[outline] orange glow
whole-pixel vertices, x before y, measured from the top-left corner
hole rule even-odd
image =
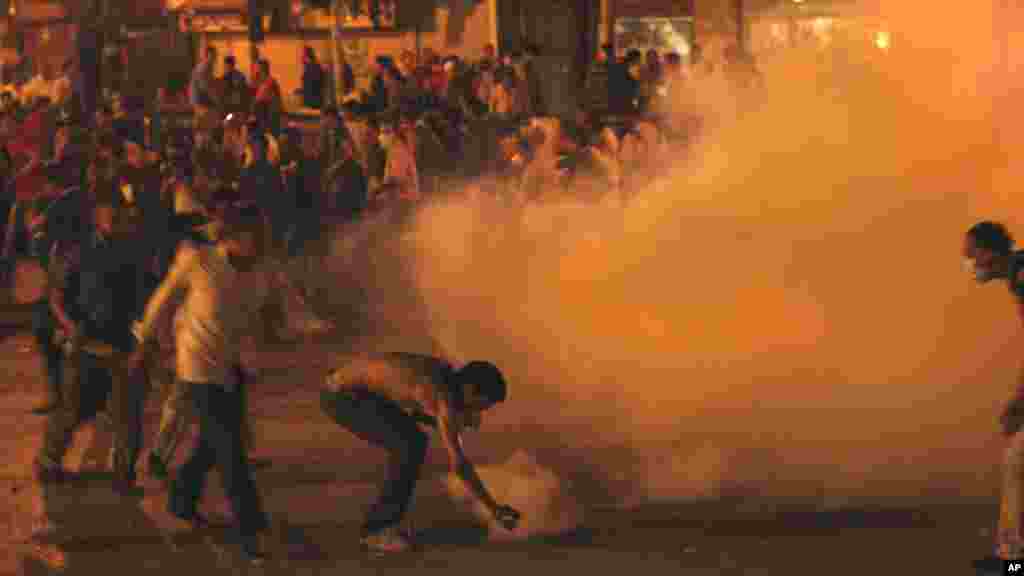
[[[490,429],[536,447],[550,441],[566,453],[581,454],[610,485],[626,471],[628,489],[604,493],[622,502],[713,495],[746,485],[766,496],[837,497],[924,496],[951,487],[966,495],[991,494],[994,488],[982,473],[998,463],[997,411],[1015,385],[1020,356],[1019,323],[1005,288],[977,287],[958,268],[963,232],[979,218],[997,218],[1021,226],[1020,178],[994,144],[993,98],[1013,79],[993,75],[992,13],[933,3],[922,21],[920,3],[890,2],[880,8],[888,31],[900,38],[900,49],[883,57],[868,41],[836,37],[837,51],[786,51],[761,61],[765,92],[736,94],[721,76],[697,77],[675,96],[673,114],[702,116],[706,127],[696,150],[669,150],[654,163],[671,171],[623,210],[610,198],[591,206],[563,200],[512,211],[482,197],[448,202],[426,210],[396,248],[340,269],[339,279],[372,270],[371,301],[401,331],[389,341],[443,347],[459,359],[490,358],[509,373],[511,402],[496,415]],[[363,231],[364,237],[399,238],[395,231]],[[516,435],[540,426],[550,438]],[[951,44],[946,31],[956,29],[959,40]]]

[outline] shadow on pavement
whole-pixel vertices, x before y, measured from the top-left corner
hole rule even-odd
[[[70,574],[92,574],[110,570],[112,560],[139,567],[149,571],[175,562],[170,550],[163,551],[165,544],[161,533],[140,507],[141,495],[121,497],[112,492],[109,473],[86,471],[68,483],[35,487],[33,497],[39,499],[33,511],[37,523],[45,518],[50,525],[48,530],[35,536],[23,545],[20,555],[23,573],[27,575]]]

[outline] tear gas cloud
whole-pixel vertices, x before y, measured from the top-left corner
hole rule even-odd
[[[756,95],[732,95],[715,79],[696,80],[693,93],[679,95],[676,108],[708,115],[708,128],[696,149],[669,153],[670,175],[641,192],[629,207],[563,201],[513,210],[480,198],[452,200],[424,209],[398,251],[372,255],[362,265],[342,257],[334,264],[351,276],[373,270],[367,294],[378,322],[405,336],[421,330],[460,360],[489,359],[508,373],[510,400],[493,414],[470,452],[484,454],[488,444],[519,444],[567,478],[593,480],[588,506],[741,494],[845,503],[848,499],[993,493],[999,456],[998,412],[1014,387],[1020,358],[1017,315],[1005,287],[977,287],[960,270],[961,235],[977,219],[994,218],[1014,223],[1013,210],[1024,203],[1008,194],[1014,179],[1002,153],[1014,143],[993,138],[1001,121],[996,95],[1005,93],[1012,79],[998,72],[991,7],[962,10],[953,5],[902,1],[866,8],[864,22],[885,24],[894,41],[885,54],[866,41],[836,37],[833,50],[794,49],[760,59],[766,86]],[[347,239],[335,252],[348,255],[355,240]],[[378,225],[377,235],[398,235]]]

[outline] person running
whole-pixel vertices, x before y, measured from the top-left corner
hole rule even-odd
[[[385,449],[389,452],[388,477],[377,501],[369,511],[361,530],[363,547],[382,552],[400,552],[410,548],[409,536],[401,533],[399,526],[410,504],[428,446],[428,437],[419,425],[438,429],[447,452],[452,471],[464,482],[470,493],[489,510],[500,524],[510,531],[517,526],[520,516],[513,508],[497,503],[487,490],[462,450],[461,437],[463,429],[479,427],[482,412],[505,400],[507,387],[502,374],[493,364],[476,360],[456,370],[449,362],[438,358],[405,353],[354,354],[341,359],[341,365],[328,373],[321,396],[321,409],[338,424],[362,440]]]
[[[147,467],[150,475],[162,481],[167,481],[169,474],[168,467],[173,458],[179,443],[186,437],[188,428],[192,423],[191,402],[188,396],[190,386],[185,382],[174,377],[173,367],[166,371],[162,369],[165,361],[165,355],[162,349],[158,354],[155,345],[153,349],[154,354],[149,358],[151,373],[166,374],[168,393],[161,407],[161,417],[153,446],[148,456]],[[178,236],[181,240],[175,250],[186,244],[190,250],[196,250],[204,246],[216,245],[214,239],[208,234],[204,234],[201,228],[204,223],[204,218],[185,215],[177,218],[180,224]],[[167,322],[169,316],[158,330],[170,334],[174,334],[174,327]],[[157,336],[161,345],[165,343],[164,336]],[[174,349],[172,345],[167,348],[167,353]],[[153,366],[157,362],[161,366]]]
[[[1021,521],[1024,514],[1024,500],[1020,497],[1024,492],[1024,406],[1024,372],[1022,372],[1014,396],[1003,410],[1000,420],[1003,434],[1010,440],[1004,454],[1002,490],[995,555],[975,562],[975,566],[978,570],[1002,574],[1005,562],[1024,560],[1024,532]],[[986,221],[977,224],[967,231],[964,247],[965,267],[981,285],[996,280],[1005,280],[1017,302],[1019,316],[1024,320],[1024,251],[1014,251],[1013,239],[1001,223]]]
[[[66,353],[60,407],[49,414],[43,443],[35,462],[35,475],[40,483],[60,483],[69,476],[61,464],[72,440],[74,432],[82,423],[92,420],[111,403],[120,405],[124,374],[119,370],[134,348],[131,328],[137,305],[140,268],[135,260],[132,240],[115,231],[113,199],[107,195],[94,198],[92,217],[93,234],[83,240],[55,244],[51,249],[50,263],[49,300],[53,317],[59,326]],[[115,430],[115,462],[134,462],[135,454],[122,429]],[[125,466],[125,474],[115,477],[114,488],[120,493],[129,493],[135,484],[130,470]]]
[[[178,325],[175,337],[177,378],[188,384],[188,398],[199,421],[199,435],[188,458],[170,485],[168,510],[172,516],[196,529],[205,523],[197,510],[208,472],[216,466],[233,514],[234,532],[239,537],[243,553],[253,564],[261,564],[264,556],[262,539],[268,528],[268,521],[253,480],[243,440],[244,400],[240,391],[240,345],[268,292],[265,274],[256,271],[264,243],[264,222],[262,212],[255,206],[235,206],[225,211],[223,235],[214,246],[202,247],[189,243],[180,248],[171,269],[147,304],[143,318],[133,329],[139,345],[129,362],[129,371],[134,374],[141,370],[164,317],[178,304]]]

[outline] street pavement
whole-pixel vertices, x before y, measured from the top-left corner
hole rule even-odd
[[[830,512],[797,503],[782,504],[750,498],[700,502],[652,504],[629,510],[612,509],[588,494],[586,524],[574,533],[511,543],[486,542],[468,513],[453,506],[441,485],[446,463],[437,446],[433,446],[411,516],[422,547],[404,556],[376,558],[360,550],[357,540],[358,520],[375,493],[375,482],[382,476],[383,455],[333,426],[317,409],[318,375],[323,368],[324,345],[283,345],[256,357],[261,379],[252,387],[251,408],[256,428],[255,457],[269,459],[272,465],[257,472],[257,481],[275,528],[268,561],[262,568],[249,567],[237,559],[224,534],[174,540],[166,539],[165,492],[160,484],[146,479],[144,498],[118,499],[109,489],[109,478],[102,470],[110,436],[90,425],[78,433],[68,466],[92,471],[80,483],[41,490],[30,482],[30,462],[40,442],[43,418],[28,413],[42,391],[39,360],[26,333],[0,341],[0,449],[8,456],[0,462],[0,574],[92,574],[121,569],[156,574],[326,574],[330,573],[383,574],[403,572],[517,574],[530,569],[545,573],[578,568],[586,571],[702,575],[781,574],[970,574],[970,560],[987,550],[995,502],[951,501],[908,509],[893,502]],[[204,511],[214,516],[227,514],[217,479],[209,482]],[[56,524],[53,534],[33,545],[24,541],[34,522],[44,515]],[[147,421],[148,435],[156,425],[158,398],[153,396]],[[495,434],[480,442],[500,442]]]

